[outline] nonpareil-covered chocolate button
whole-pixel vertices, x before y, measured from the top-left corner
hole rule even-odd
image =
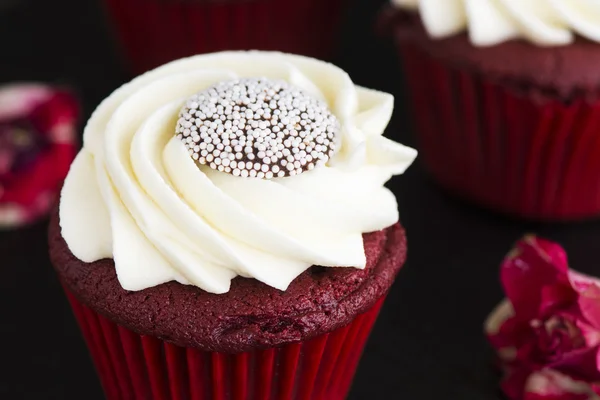
[[[325,164],[336,150],[339,125],[337,118],[330,111],[326,103],[283,81],[263,78],[244,78],[215,84],[207,89],[190,97],[181,111],[175,133],[184,143],[192,158],[202,165],[237,176],[269,179],[279,177],[293,176]]]

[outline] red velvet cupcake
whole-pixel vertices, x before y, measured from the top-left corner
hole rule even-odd
[[[600,117],[600,101],[597,96],[600,85],[600,69],[596,68],[600,60],[600,7],[591,1],[539,1],[535,3],[510,1],[396,0],[396,6],[386,10],[385,23],[392,28],[403,63],[412,99],[418,140],[426,167],[439,183],[457,195],[492,209],[522,217],[544,220],[578,220],[600,216],[600,143],[597,139]]]
[[[106,0],[107,6],[132,69],[138,73],[143,72],[169,61],[192,55],[227,50],[242,50],[250,48],[261,50],[274,50],[294,53],[321,58],[330,58],[346,0],[298,0],[294,1],[280,0]]]
[[[113,93],[99,106],[86,127],[84,147],[75,160],[63,188],[59,210],[49,229],[51,258],[82,329],[108,398],[157,399],[207,398],[316,399],[345,399],[364,345],[382,302],[406,256],[406,238],[399,224],[396,200],[383,183],[408,168],[416,152],[381,136],[394,109],[391,95],[357,87],[343,71],[329,64],[304,57],[264,52],[232,52],[198,56],[173,62],[141,76]]]

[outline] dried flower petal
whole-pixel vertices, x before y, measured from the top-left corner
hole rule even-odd
[[[567,272],[568,268],[566,254],[559,246],[547,241],[532,236],[528,236],[520,242],[504,261],[501,267],[501,279],[506,295],[511,301],[518,317],[528,320],[537,316],[539,310],[542,303],[542,289],[546,286],[560,285],[567,282]]]
[[[497,352],[505,371],[505,378],[502,383],[502,389],[510,400],[549,400],[553,399],[600,400],[596,389],[600,379],[600,280],[569,270],[566,254],[559,245],[529,235],[517,244],[504,261],[501,268],[501,278],[507,298],[492,312],[484,326],[490,342]]]
[[[39,84],[24,84],[0,87],[0,228],[16,226],[28,223],[47,213],[54,201],[63,180],[76,153],[75,137],[77,119],[79,111],[78,103],[70,93]]]

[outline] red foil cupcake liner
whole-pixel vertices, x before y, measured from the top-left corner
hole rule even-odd
[[[330,58],[345,0],[178,0],[106,0],[109,12],[112,16],[124,49],[134,72],[139,73],[173,60],[195,54],[229,50],[274,50],[322,58]]]
[[[428,170],[440,184],[457,195],[491,209],[517,216],[540,220],[577,220],[600,216],[600,101],[581,98],[566,102],[554,99],[533,88],[519,89],[493,82],[459,69],[446,66],[412,44],[400,42],[399,47],[411,96],[421,159]]]
[[[280,347],[235,354],[208,352],[177,346],[153,337],[140,335],[115,324],[79,302],[69,291],[65,290],[88,347],[108,400],[209,400],[341,400],[346,398],[366,341],[384,300],[380,299],[370,310],[358,316],[347,326],[304,342],[291,344]]]

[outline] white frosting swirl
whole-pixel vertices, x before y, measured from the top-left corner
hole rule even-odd
[[[85,129],[84,146],[71,168],[62,192],[60,211],[62,234],[74,255],[85,262],[114,257],[118,280],[126,290],[139,290],[173,280],[186,284],[193,284],[211,293],[223,293],[229,290],[231,279],[238,275],[254,278],[284,291],[292,280],[312,265],[364,267],[366,262],[361,233],[383,229],[398,221],[397,205],[393,194],[382,185],[393,175],[403,173],[415,158],[417,152],[381,136],[394,110],[392,95],[355,86],[346,73],[333,65],[299,56],[261,52],[225,52],[179,60],[142,75],[114,92],[95,111]],[[296,176],[270,180],[238,177],[195,164],[182,142],[174,136],[178,112],[188,97],[219,81],[254,76],[285,80],[326,102],[341,123],[341,148],[328,164]]]
[[[429,34],[434,38],[441,38],[453,35],[466,29],[474,46],[491,46],[511,39],[522,38],[540,46],[563,45],[573,42],[576,34],[593,41],[600,42],[600,1],[596,0],[392,0],[393,4],[401,8],[418,10]]]

